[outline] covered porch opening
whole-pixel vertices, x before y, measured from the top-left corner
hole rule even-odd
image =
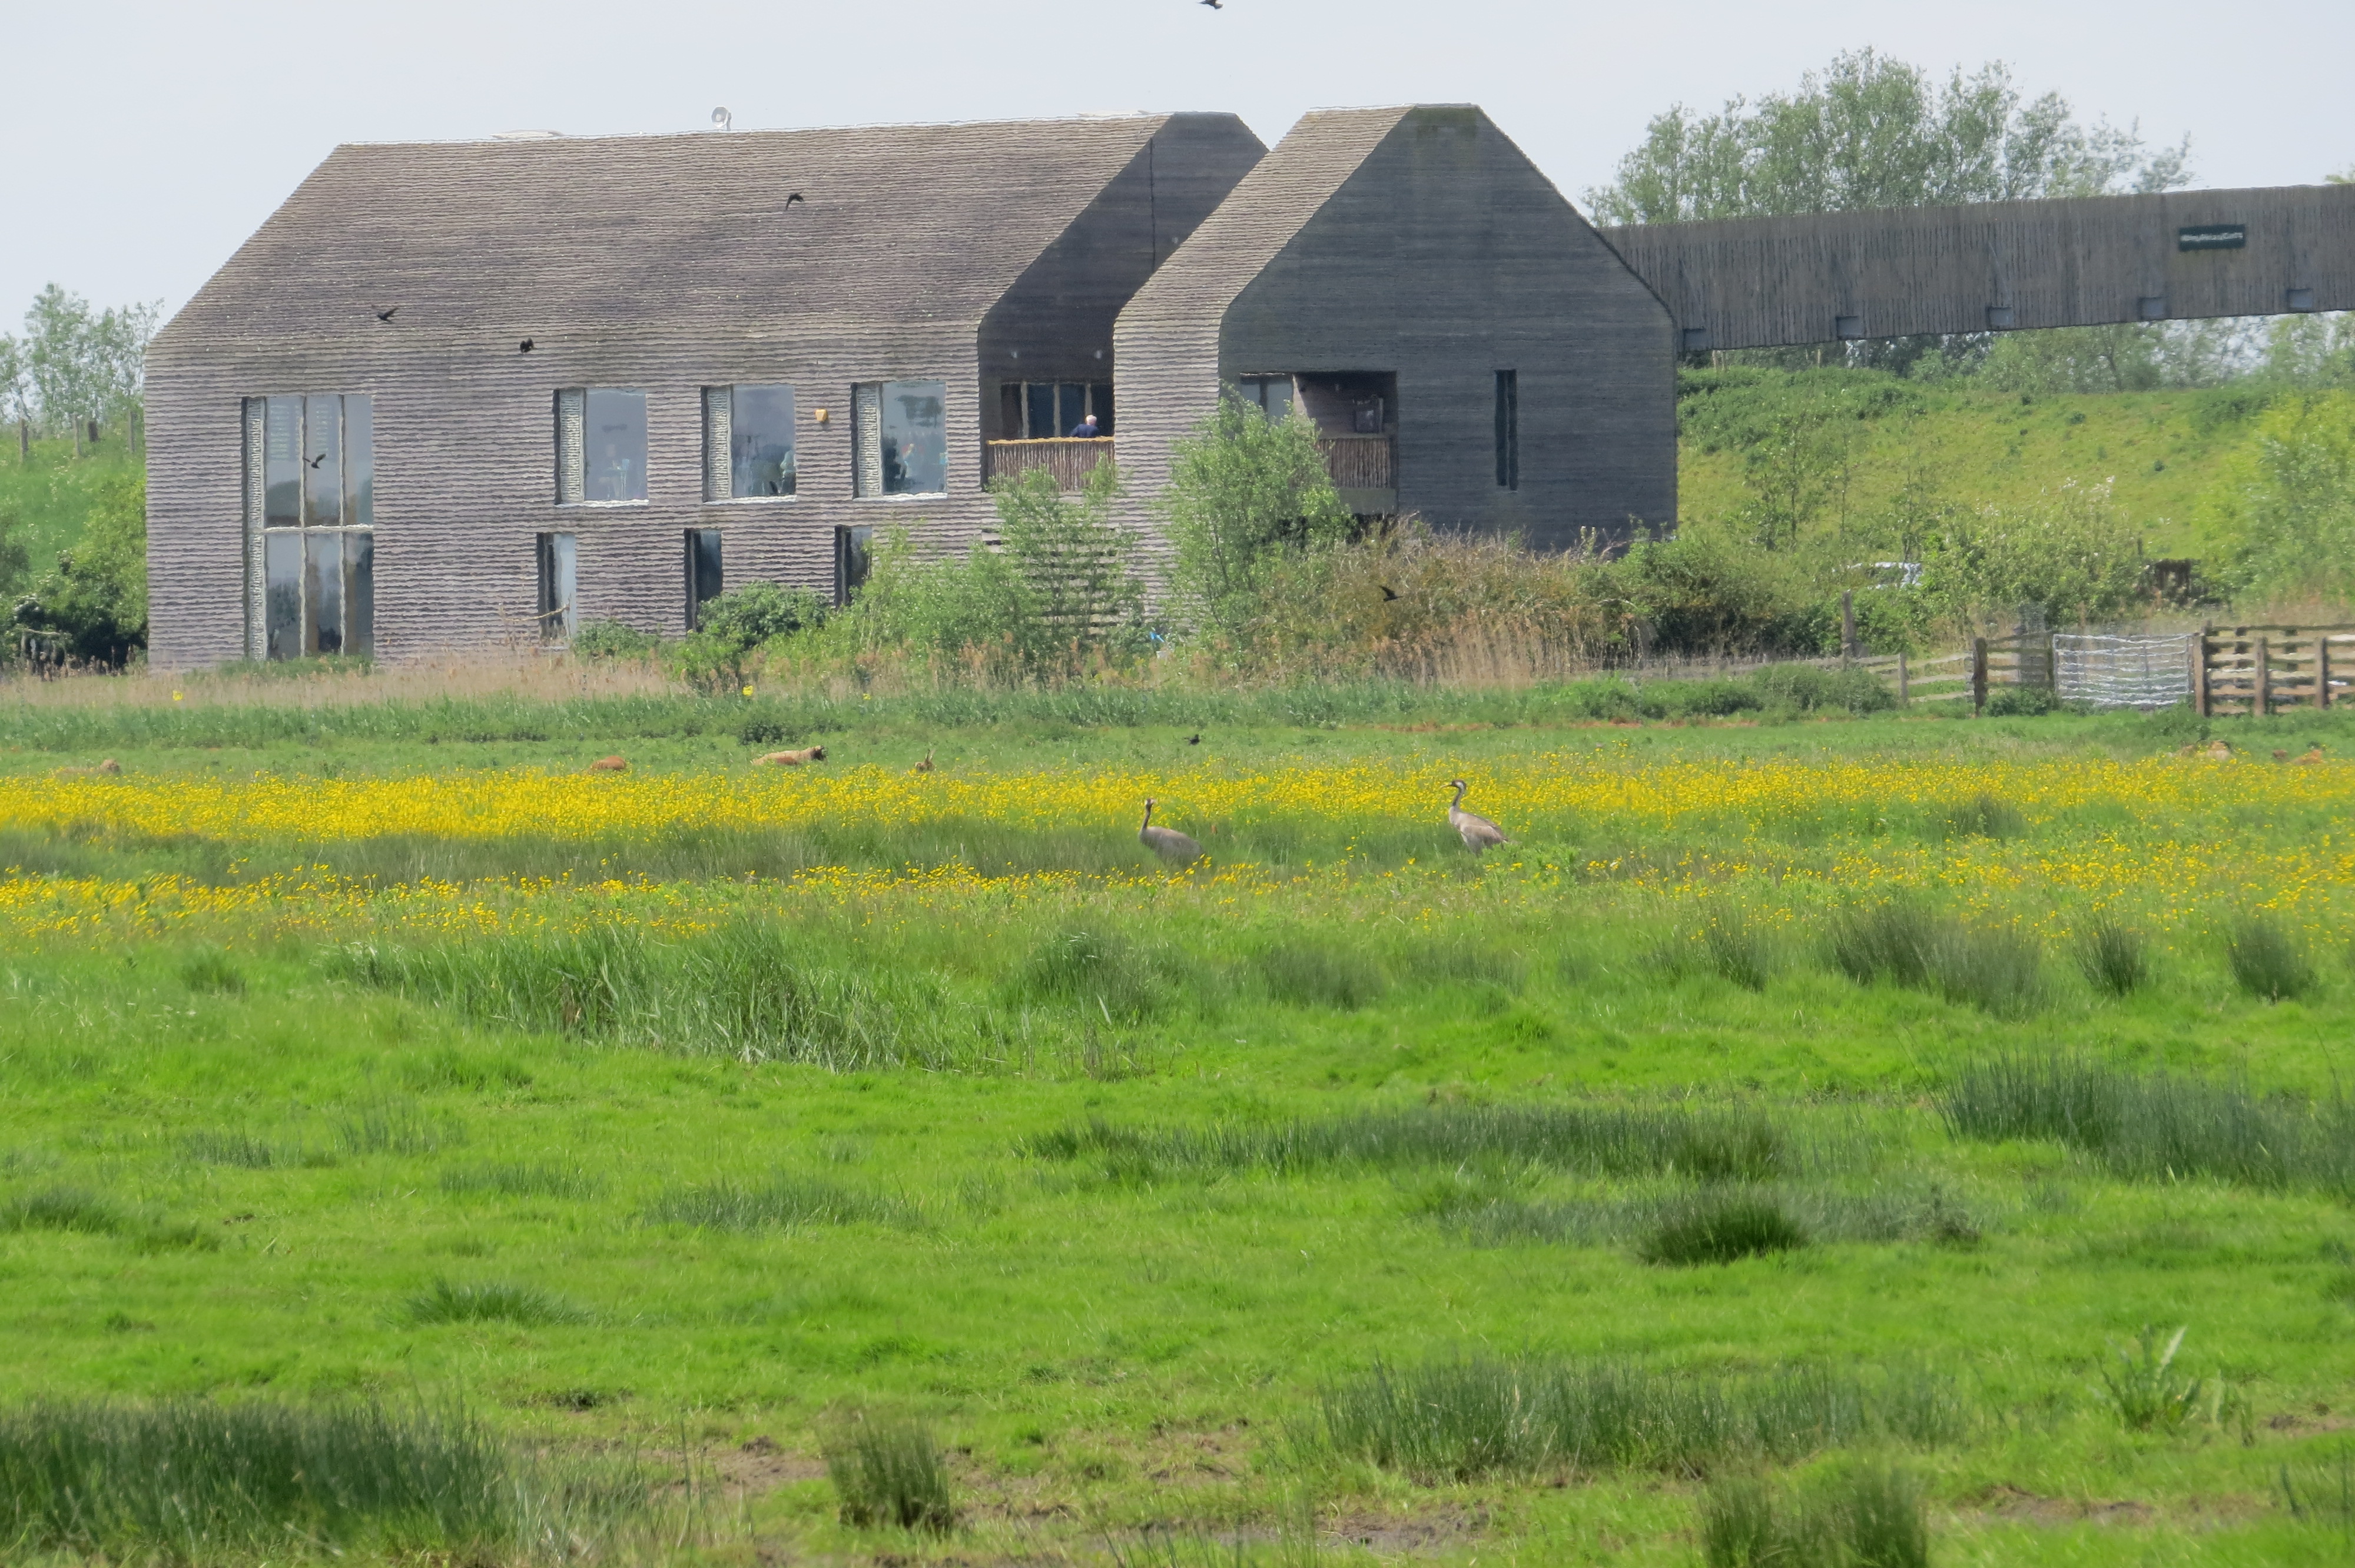
[[[1297,410],[1316,424],[1319,447],[1343,503],[1360,516],[1386,516],[1397,513],[1396,442],[1397,429],[1397,373],[1381,371],[1299,372],[1243,375],[1234,382],[1242,397],[1260,406],[1271,418],[1282,418]]]

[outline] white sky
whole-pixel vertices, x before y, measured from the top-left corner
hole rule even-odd
[[[339,141],[468,138],[523,126],[584,133],[698,130],[724,103],[740,129],[1055,115],[1102,110],[1233,110],[1270,144],[1308,107],[1466,101],[1482,104],[1572,199],[1604,180],[1651,115],[1676,101],[1711,110],[1731,95],[1783,89],[1842,48],[1869,45],[1936,70],[2001,58],[2030,96],[2057,87],[2087,120],[2137,121],[2154,143],[2191,133],[2197,185],[2303,184],[2355,163],[2355,127],[2343,84],[2355,48],[2355,5],[2317,3],[2246,10],[2180,0],[1949,0],[1949,4],[1693,0],[1230,0],[1217,12],[1190,0],[719,0],[319,4],[243,0],[6,0],[0,4],[0,145],[9,148],[0,232],[0,325],[11,326],[39,286],[53,280],[102,305],[157,298],[175,310]]]

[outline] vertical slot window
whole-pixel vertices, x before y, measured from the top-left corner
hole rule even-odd
[[[1517,491],[1518,482],[1518,377],[1516,370],[1497,370],[1495,375],[1495,433],[1496,482],[1500,488]]]
[[[537,536],[538,621],[541,641],[566,645],[578,630],[577,588],[577,535],[568,533],[543,533]]]
[[[837,526],[835,531],[835,602],[837,607],[848,604],[868,581],[871,556],[872,527],[862,526]]]
[[[786,384],[706,388],[705,394],[706,498],[710,501],[770,499],[794,496],[797,488],[794,388]]]
[[[634,389],[589,388],[585,390],[584,427],[585,450],[583,500],[591,503],[644,503],[647,498],[645,394]]]
[[[249,562],[258,557],[258,592],[250,612],[248,651],[271,661],[336,655],[368,657],[373,652],[373,404],[366,395],[307,394],[250,398],[246,412],[247,473],[261,482],[261,494],[248,499]]]
[[[698,528],[685,531],[686,627],[691,631],[699,626],[703,605],[724,592],[722,567],[722,533],[717,528]]]

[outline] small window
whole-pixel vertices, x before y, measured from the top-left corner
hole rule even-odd
[[[1835,317],[1835,336],[1841,340],[1861,340],[1865,335],[1861,315],[1841,314]]]
[[[1683,353],[1699,353],[1709,352],[1711,348],[1711,336],[1709,329],[1702,327],[1689,327],[1681,329],[1680,340]]]
[[[2310,313],[2317,309],[2316,291],[2309,288],[2292,288],[2286,291],[2286,305],[2287,310],[2294,313]]]
[[[722,533],[716,528],[698,528],[685,531],[686,626],[691,631],[699,625],[702,606],[723,592],[722,555]]]
[[[709,387],[704,391],[706,501],[773,499],[793,496],[796,489],[794,390],[787,384]]]
[[[245,403],[248,560],[259,566],[248,626],[249,655],[278,660],[332,655],[368,656],[373,651],[373,428],[371,398],[364,395],[307,394],[250,398]]]
[[[558,503],[603,504],[643,503],[647,499],[645,395],[642,390],[591,387],[563,390],[557,394]]]
[[[848,604],[868,580],[871,554],[872,528],[868,526],[837,526],[835,530],[835,602],[837,607]]]
[[[1259,408],[1271,419],[1279,420],[1288,418],[1294,408],[1295,394],[1294,378],[1289,376],[1245,376],[1237,381],[1237,389],[1243,400]]]
[[[2016,309],[2010,306],[1988,306],[1986,312],[1986,321],[1987,328],[1994,331],[2004,331],[2014,330],[2016,323]]]
[[[569,533],[543,533],[537,536],[538,571],[538,624],[542,642],[567,644],[578,629],[577,588],[577,536]]]
[[[855,473],[855,494],[864,497],[945,493],[947,485],[944,382],[870,382],[853,388],[858,460]]]
[[[1495,376],[1495,397],[1496,482],[1500,488],[1518,490],[1518,377],[1516,370],[1497,370]]]
[[[2137,301],[2137,311],[2141,320],[2163,320],[2168,314],[2166,296],[2140,296]]]

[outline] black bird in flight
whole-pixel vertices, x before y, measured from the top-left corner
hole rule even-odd
[[[531,338],[527,337],[519,344],[519,352],[527,354],[532,352],[535,344]]]
[[[796,191],[789,193],[784,205],[788,207],[797,204],[805,204],[802,193]]]
[[[1200,4],[1209,8],[1216,10],[1223,8],[1223,0],[1199,0]]]
[[[387,309],[376,312],[376,318],[380,322],[389,323],[401,306],[396,305]]]
[[[1386,602],[1398,599],[1399,596],[1393,589],[1387,585],[1380,585],[1383,599]]]
[[[322,452],[310,461],[307,466],[315,470],[323,462],[325,453]]]

